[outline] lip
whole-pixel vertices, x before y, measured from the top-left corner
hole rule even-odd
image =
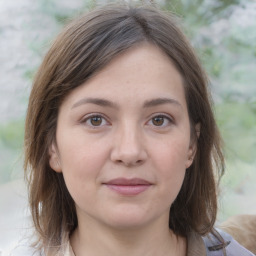
[[[102,183],[105,185],[110,189],[122,195],[129,196],[134,196],[139,194],[145,191],[151,187],[152,185],[153,184],[148,181],[143,179],[137,178],[130,179],[122,178],[118,178],[109,181],[105,183]]]

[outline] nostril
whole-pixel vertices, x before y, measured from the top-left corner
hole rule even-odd
[[[126,166],[129,166],[140,165],[147,159],[147,155],[145,146],[143,145],[142,140],[138,138],[134,134],[131,138],[131,133],[129,130],[129,135],[125,136],[122,132],[121,136],[117,138],[113,147],[110,154],[111,160],[117,164],[122,164]]]
[[[130,159],[131,160],[127,159],[119,159],[114,162],[117,164],[124,165],[128,167],[140,165],[145,161],[141,159],[133,161]]]

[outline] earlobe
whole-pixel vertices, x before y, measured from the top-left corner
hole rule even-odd
[[[188,151],[188,155],[186,163],[186,169],[190,167],[192,164],[194,160],[195,155],[197,150],[197,140],[194,140],[194,141],[190,147]]]
[[[190,146],[188,152],[188,156],[186,164],[186,169],[190,167],[192,165],[194,158],[196,154],[197,148],[197,143],[200,136],[200,133],[201,125],[202,124],[198,123],[195,126],[195,131],[196,137],[194,137],[191,141]]]
[[[197,141],[199,139],[201,130],[201,124],[199,123],[198,122],[195,126],[195,130],[197,138]]]
[[[188,158],[186,162],[186,166],[185,164],[186,169],[190,167],[192,165],[196,151],[197,150],[193,150],[192,152],[191,148],[189,151]]]
[[[58,152],[55,145],[53,144],[52,144],[49,150],[49,164],[51,168],[55,171],[60,173],[62,171],[59,157]]]

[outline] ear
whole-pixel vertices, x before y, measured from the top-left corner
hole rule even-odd
[[[197,148],[197,142],[200,136],[200,134],[201,124],[199,123],[198,122],[195,126],[195,135],[197,136],[192,135],[191,138],[191,140],[188,152],[186,164],[186,169],[190,167],[192,165],[194,158],[196,154]]]
[[[55,145],[52,143],[51,147],[50,145],[49,154],[49,164],[51,168],[55,171],[59,173],[62,172],[58,151]]]

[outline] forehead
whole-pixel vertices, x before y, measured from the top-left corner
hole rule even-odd
[[[184,105],[186,105],[183,82],[182,77],[173,64],[170,58],[161,50],[157,47],[150,44],[143,44],[132,48],[117,56],[111,61],[100,71],[89,80],[71,92],[67,99],[70,103],[85,96],[90,97],[110,98],[116,101],[121,100],[128,99],[133,102],[145,100],[147,98],[162,97],[160,98],[174,97]]]

